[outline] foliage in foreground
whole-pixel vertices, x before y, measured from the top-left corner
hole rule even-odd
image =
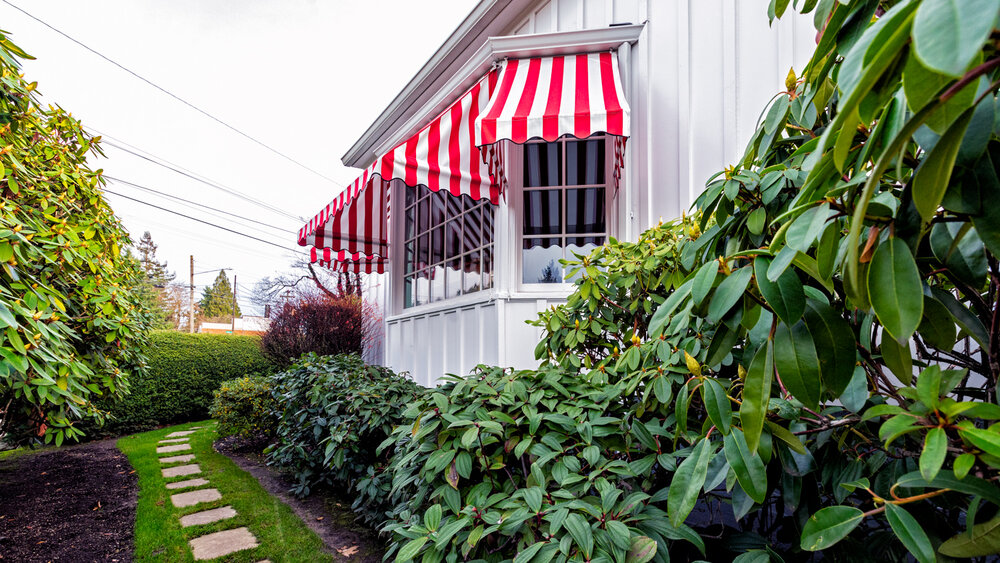
[[[358,355],[322,356],[307,354],[285,371],[272,377],[273,395],[279,407],[276,441],[268,450],[268,462],[293,470],[296,483],[291,491],[300,496],[308,495],[315,487],[335,485],[350,491],[361,480],[380,470],[389,454],[377,455],[376,448],[401,420],[401,414],[420,392],[420,388],[410,379],[382,367],[365,365]],[[386,509],[378,496],[369,496],[364,505],[357,504],[356,508],[368,519],[375,519]]]
[[[98,431],[116,435],[148,429],[159,425],[206,419],[215,392],[222,382],[251,374],[265,374],[274,372],[274,366],[262,354],[259,347],[260,337],[248,336],[180,333],[173,331],[152,331],[150,335],[147,370],[143,374],[133,376],[131,393],[122,399],[100,402],[101,406],[109,411],[113,417]]]
[[[104,415],[92,402],[98,397],[117,396],[127,390],[129,377],[141,370],[148,320],[133,290],[140,277],[136,264],[124,251],[130,239],[102,195],[103,179],[87,165],[88,153],[101,154],[95,138],[85,132],[80,122],[59,107],[42,108],[35,96],[35,83],[27,83],[20,75],[20,59],[29,58],[0,31],[0,250],[0,433],[6,442],[42,441],[58,444],[82,435],[73,422],[85,419],[101,420]]]
[[[261,376],[248,376],[222,382],[218,390],[214,391],[214,399],[209,410],[210,417],[218,421],[218,430],[221,436],[235,436],[251,440],[266,440],[272,437],[276,431],[278,404],[272,395],[273,380],[269,377]]]

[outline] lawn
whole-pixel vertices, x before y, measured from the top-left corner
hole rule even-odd
[[[122,438],[117,443],[118,448],[127,455],[139,478],[139,494],[135,530],[135,553],[137,561],[194,561],[187,540],[213,532],[246,526],[257,539],[260,546],[217,559],[228,562],[255,562],[267,559],[273,562],[311,562],[332,561],[332,557],[323,551],[323,543],[288,507],[265,491],[253,476],[237,467],[230,459],[214,451],[212,444],[217,438],[214,421],[183,424]],[[179,452],[184,454],[193,453],[202,471],[200,474],[174,478],[163,478],[161,472],[162,466],[156,453],[158,442],[171,432],[189,429],[193,426],[204,427],[190,436],[191,451]],[[164,486],[169,482],[186,480],[195,477],[203,477],[222,494],[220,500],[184,508],[175,508],[170,500],[170,495],[191,489],[169,490]],[[182,528],[179,521],[180,516],[227,505],[233,506],[237,513],[235,517],[205,525]]]

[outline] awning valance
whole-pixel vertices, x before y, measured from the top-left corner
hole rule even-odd
[[[367,256],[360,253],[350,254],[344,251],[334,252],[328,248],[320,249],[313,247],[311,251],[311,262],[338,272],[357,273],[384,273],[387,260],[377,256]]]
[[[497,205],[505,182],[501,152],[496,144],[502,140],[523,143],[535,138],[553,141],[568,134],[583,139],[599,132],[616,136],[614,173],[617,183],[624,157],[624,138],[629,135],[629,109],[622,87],[616,54],[612,52],[505,60],[486,75],[446,110],[408,139],[378,158],[363,174],[299,231],[299,245],[314,247],[314,261],[325,252],[362,253],[371,259],[388,260],[389,185],[391,181],[399,181],[409,187],[424,186],[433,191],[443,190],[455,196],[469,195],[474,200],[488,199]]]

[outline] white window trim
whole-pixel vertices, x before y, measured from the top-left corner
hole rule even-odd
[[[522,260],[523,234],[523,145],[506,143],[505,171],[509,184],[509,192],[507,196],[507,204],[511,217],[511,231],[505,242],[510,250],[512,259],[507,262],[516,265],[507,278],[513,294],[523,296],[549,296],[566,297],[573,291],[576,283],[564,281],[560,283],[523,283],[523,264]],[[614,160],[613,137],[609,135],[606,139],[605,154],[605,213],[606,227],[605,242],[612,237],[618,238],[618,200],[613,180]],[[547,238],[544,236],[534,237],[530,235],[526,238]],[[563,214],[567,202],[563,201]],[[499,268],[495,262],[494,269]]]

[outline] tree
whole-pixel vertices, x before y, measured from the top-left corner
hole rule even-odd
[[[169,271],[165,262],[159,262],[156,257],[157,245],[153,241],[149,231],[146,230],[136,246],[140,270],[145,274],[139,288],[139,294],[147,309],[151,311],[153,318],[153,328],[162,329],[175,327],[178,319],[178,304],[175,291],[172,291],[171,284],[176,275]]]
[[[210,319],[218,319],[225,318],[230,320],[235,316],[240,318],[241,314],[239,306],[236,302],[232,287],[223,269],[219,273],[212,285],[205,289],[199,305],[203,316]]]
[[[142,274],[125,249],[131,241],[101,193],[105,180],[87,165],[88,154],[101,154],[97,138],[89,136],[79,121],[59,107],[42,107],[34,96],[35,85],[22,79],[19,59],[30,58],[0,31],[0,146],[0,279],[0,432],[5,443],[45,440],[59,444],[82,433],[73,424],[82,419],[103,420],[104,414],[92,402],[98,396],[119,396],[127,390],[129,375],[141,369],[149,319],[135,291]]]
[[[997,122],[1000,56],[996,29],[1000,8],[996,1],[925,0],[798,2],[798,9],[814,13],[820,35],[815,54],[799,76],[790,73],[786,91],[775,96],[740,161],[711,179],[696,203],[698,224],[686,228],[689,237],[664,246],[666,226],[646,234],[637,246],[613,242],[575,265],[581,276],[567,305],[541,315],[547,333],[537,352],[541,357],[634,392],[635,437],[657,447],[648,475],[649,491],[662,490],[670,528],[700,524],[691,514],[696,501],[731,512],[734,524],[700,531],[705,537],[768,535],[740,559],[765,561],[772,553],[800,561],[821,550],[825,560],[898,560],[909,554],[922,563],[944,557],[987,557],[1000,552],[1000,412],[996,390],[1000,370],[1000,140]],[[771,13],[779,17],[790,3],[774,0]]]

